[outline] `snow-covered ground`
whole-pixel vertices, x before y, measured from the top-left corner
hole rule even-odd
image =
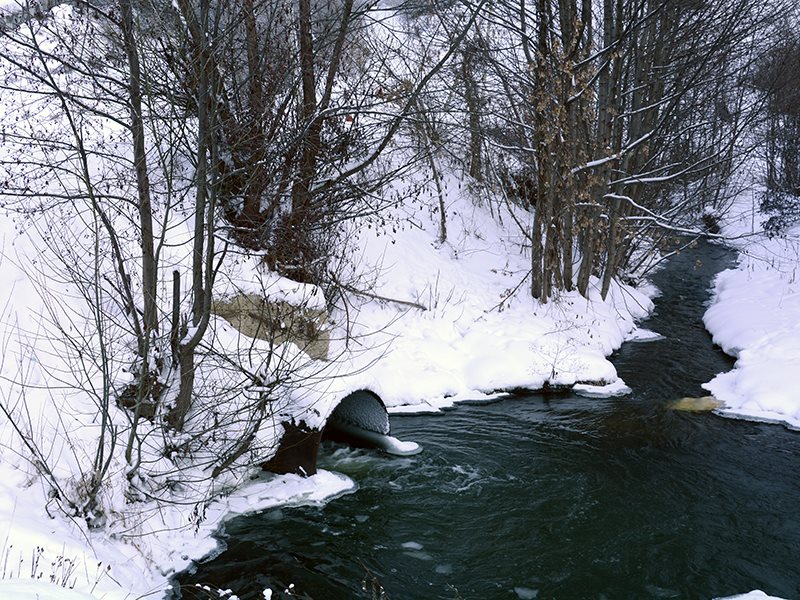
[[[2,525],[2,570],[0,574],[0,597],[4,600],[131,600],[135,598],[162,598],[167,590],[169,575],[190,566],[192,559],[198,559],[215,551],[217,545],[212,535],[225,520],[239,514],[264,510],[278,506],[305,504],[320,504],[356,489],[356,484],[344,475],[323,471],[309,478],[292,475],[262,475],[208,506],[204,520],[193,530],[167,520],[176,516],[175,511],[165,510],[162,515],[154,514],[151,519],[160,529],[135,542],[112,537],[103,532],[88,531],[84,523],[68,520],[58,513],[47,510],[48,500],[42,485],[18,469],[4,463],[0,467],[0,521]]]
[[[367,387],[377,392],[394,411],[430,411],[503,389],[541,386],[545,381],[565,385],[583,381],[608,384],[604,390],[592,385],[579,385],[581,393],[609,395],[627,391],[605,357],[627,339],[644,340],[655,335],[636,328],[634,320],[645,316],[652,306],[645,292],[615,285],[607,303],[596,294],[590,302],[570,293],[543,307],[529,298],[524,288],[509,294],[524,278],[528,257],[518,249],[521,234],[509,218],[500,226],[485,201],[452,185],[448,196],[450,240],[437,243],[438,215],[398,207],[393,217],[399,229],[393,236],[362,227],[359,264],[377,276],[365,289],[371,296],[350,296],[351,339],[337,341],[341,361],[339,377],[321,380],[306,394],[317,399],[305,402],[305,418],[323,420],[334,400],[348,390]],[[175,510],[153,518],[153,530],[140,544],[88,530],[83,522],[66,520],[56,511],[47,512],[47,488],[16,455],[7,457],[7,446],[0,469],[0,521],[5,524],[3,558],[5,566],[0,583],[0,598],[67,600],[161,598],[171,574],[214,550],[213,531],[230,515],[288,503],[321,502],[354,489],[352,480],[325,471],[308,480],[294,476],[262,477],[210,506],[197,530],[187,529]],[[4,262],[5,275],[18,283],[6,300],[8,310],[22,310],[34,300],[19,293],[25,289],[24,273]],[[24,234],[17,233],[10,218],[4,216],[6,244],[24,245]]]
[[[798,277],[800,266],[800,226],[791,227],[779,236],[769,237],[762,232],[762,223],[768,218],[759,211],[760,188],[754,188],[740,194],[722,222],[722,234],[731,238],[731,242],[739,252],[738,267],[720,273],[715,280],[712,303],[703,319],[714,340],[724,351],[737,359],[733,371],[720,374],[703,386],[725,405],[716,411],[724,416],[785,424],[792,429],[800,429],[800,389],[797,378],[800,373],[800,284]]]
[[[644,292],[615,285],[607,302],[594,289],[590,301],[570,292],[543,306],[529,298],[525,280],[528,264],[523,235],[499,199],[465,190],[454,174],[445,183],[449,239],[438,242],[439,215],[429,209],[437,201],[403,202],[383,217],[387,225],[367,221],[354,224],[354,258],[341,268],[353,290],[332,316],[332,364],[310,364],[312,374],[278,411],[320,426],[345,393],[365,387],[378,393],[392,410],[434,411],[462,399],[479,398],[503,389],[584,383],[584,393],[607,395],[626,392],[607,356],[635,331],[635,320],[646,315],[652,305]],[[259,479],[232,493],[231,480],[219,485],[227,493],[196,513],[213,490],[202,488],[191,502],[158,504],[127,498],[124,457],[115,456],[108,474],[108,489],[101,494],[105,523],[90,530],[85,519],[66,519],[50,485],[38,475],[22,437],[35,441],[56,477],[71,491],[80,485],[91,464],[99,430],[96,401],[79,391],[87,382],[72,383],[70,369],[86,352],[59,352],[60,336],[48,330],[56,317],[81,330],[88,349],[96,347],[91,312],[69,278],[59,277],[62,264],[51,252],[66,245],[81,260],[82,222],[69,220],[70,210],[82,211],[69,205],[56,215],[64,244],[50,238],[49,215],[28,217],[0,214],[0,279],[6,283],[0,303],[4,350],[0,396],[25,431],[23,437],[5,417],[0,428],[0,522],[4,523],[0,598],[53,592],[33,587],[29,579],[65,589],[64,600],[88,595],[109,600],[163,596],[170,576],[216,548],[212,534],[227,515],[283,503],[318,502],[353,488],[351,480],[325,472],[306,480],[291,476]],[[289,300],[298,287],[265,272],[257,260],[237,257],[223,268],[215,293],[268,292]],[[178,226],[173,227],[163,269],[186,268],[190,237]],[[223,319],[212,319],[209,339],[236,351],[260,346],[235,334]],[[25,110],[26,98],[5,94],[4,113]],[[388,193],[403,195],[425,176],[417,173]],[[277,429],[265,426],[260,432],[263,448],[271,447]],[[203,368],[213,389],[216,366],[210,358]],[[240,481],[247,481],[246,471],[239,470]]]
[[[524,236],[497,198],[476,196],[463,188],[453,174],[445,181],[448,237],[444,243],[438,243],[438,214],[405,205],[397,206],[387,218],[397,232],[388,234],[360,226],[358,262],[361,272],[374,274],[371,279],[354,284],[370,295],[351,294],[346,311],[338,307],[333,319],[349,320],[350,338],[334,344],[332,355],[340,355],[339,376],[324,382],[325,394],[336,398],[353,389],[366,388],[378,393],[392,412],[431,412],[451,405],[460,400],[481,398],[503,390],[542,388],[546,384],[567,387],[581,382],[581,391],[607,396],[627,392],[607,357],[627,338],[647,337],[634,324],[651,310],[650,290],[614,285],[607,301],[602,301],[595,280],[589,301],[575,292],[561,294],[555,301],[542,305],[530,297],[526,278],[529,268]],[[320,419],[309,413],[305,421],[314,424]]]

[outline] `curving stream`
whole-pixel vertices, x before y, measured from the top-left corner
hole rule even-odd
[[[391,418],[395,436],[423,444],[423,454],[399,459],[371,451],[326,446],[319,466],[346,473],[359,483],[360,490],[320,508],[279,509],[228,521],[224,535],[227,551],[178,580],[234,589],[241,600],[262,600],[265,586],[281,591],[293,582],[296,596],[324,600],[380,597],[372,591],[378,581],[391,599],[710,598],[760,589],[783,598],[800,598],[800,434],[776,426],[724,419],[707,413],[683,413],[667,408],[678,397],[706,395],[699,385],[733,364],[713,345],[701,322],[712,276],[732,263],[732,252],[706,243],[673,259],[653,280],[663,293],[650,320],[641,324],[668,337],[657,341],[627,344],[611,359],[633,392],[625,397],[597,400],[568,394],[520,396],[482,405],[462,405],[443,414]],[[195,597],[187,586],[183,598]]]

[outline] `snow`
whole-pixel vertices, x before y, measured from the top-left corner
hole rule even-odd
[[[530,298],[524,282],[529,258],[518,249],[524,236],[506,213],[503,226],[491,213],[501,210],[498,200],[461,191],[453,175],[447,183],[448,242],[437,243],[437,215],[398,206],[392,217],[399,231],[392,235],[357,224],[362,259],[351,275],[356,285],[365,272],[376,278],[363,287],[372,297],[353,294],[331,316],[333,363],[303,360],[303,352],[289,344],[280,353],[297,370],[276,410],[275,420],[288,416],[319,427],[343,397],[353,391],[366,388],[378,394],[392,413],[438,411],[462,401],[487,401],[507,390],[586,382],[596,396],[623,393],[626,389],[606,357],[624,341],[653,306],[645,293],[615,284],[607,301],[601,299],[594,280],[590,300],[566,292],[544,306]],[[319,503],[356,488],[351,480],[325,471],[307,479],[296,476],[263,477],[246,484],[250,473],[243,468],[211,489],[198,488],[192,503],[158,506],[126,502],[125,458],[115,457],[109,477],[113,484],[103,496],[106,524],[91,530],[82,519],[64,519],[50,494],[50,488],[20,456],[25,452],[11,428],[5,423],[0,432],[5,447],[0,468],[0,521],[7,524],[6,539],[12,558],[21,560],[21,577],[30,572],[31,551],[42,547],[42,564],[50,565],[56,557],[68,557],[78,565],[69,581],[74,593],[112,600],[163,595],[169,576],[217,549],[213,534],[228,516],[284,504]],[[49,349],[47,337],[19,339],[14,332],[38,331],[38,316],[46,311],[30,261],[43,255],[32,226],[20,232],[11,216],[1,215],[0,234],[5,244],[0,276],[9,283],[1,300],[8,347],[0,391],[6,400],[25,398],[31,414],[31,427],[42,442],[62,480],[76,483],[89,463],[98,431],[93,402],[77,393],[19,387],[21,376],[32,384],[47,381],[47,372],[62,372],[69,366],[62,356]],[[224,268],[218,292],[268,290],[283,300],[311,299],[312,306],[322,293],[279,279],[254,261],[238,257]],[[259,371],[260,341],[243,337],[222,319],[212,319],[207,342],[240,358],[251,371]],[[209,355],[198,369],[198,381],[212,391],[237,374]],[[275,447],[275,428],[263,427],[256,441],[265,451]],[[74,323],[85,309],[80,299],[65,293],[63,307],[70,307]],[[177,242],[165,256],[172,266],[186,265]],[[417,444],[395,440],[389,449],[403,453],[418,452]],[[116,382],[131,381],[122,364],[114,370]],[[423,305],[425,310],[373,297],[381,296]],[[56,278],[49,277],[46,290],[61,294]],[[240,396],[224,396],[228,403],[247,401]],[[153,447],[153,459],[169,464]],[[162,436],[156,429],[148,439]],[[191,487],[181,492],[192,497]]]
[[[781,598],[770,596],[760,590],[754,590],[750,592],[743,594],[728,597],[715,599],[716,600],[782,600]]]
[[[217,543],[211,536],[224,521],[238,515],[265,510],[280,506],[320,505],[357,489],[355,482],[345,475],[322,470],[312,476],[262,474],[206,507],[205,518],[195,532],[168,525],[169,509],[160,519],[163,529],[147,536],[147,548],[117,541],[99,532],[87,531],[78,521],[70,522],[47,514],[43,509],[46,502],[38,485],[19,471],[0,464],[0,516],[5,526],[0,535],[5,541],[3,556],[6,564],[0,584],[0,598],[17,598],[9,594],[19,592],[19,599],[35,599],[38,592],[42,600],[86,600],[93,598],[128,600],[140,596],[162,598],[171,574],[189,567],[192,562],[216,551]]]
[[[292,390],[290,416],[320,428],[339,401],[353,391],[366,389],[378,394],[391,414],[439,412],[463,401],[484,401],[510,391],[577,386],[587,394],[603,397],[628,393],[607,357],[628,338],[658,336],[636,330],[636,322],[652,310],[652,286],[640,290],[614,283],[606,300],[600,299],[599,282],[593,278],[588,300],[575,292],[563,292],[545,305],[531,298],[526,281],[530,258],[523,250],[526,237],[514,222],[531,218],[520,210],[512,217],[508,205],[490,194],[467,190],[455,174],[443,170],[448,239],[439,243],[439,214],[409,201],[396,206],[382,217],[386,223],[363,221],[353,224],[351,233],[356,259],[339,266],[340,276],[354,290],[364,290],[364,294],[352,293],[331,312],[331,356],[337,357],[321,377],[310,377],[301,389]],[[437,193],[423,173],[412,173],[384,192],[390,198]]]
[[[320,470],[315,476],[305,477],[293,474],[279,475],[263,474],[258,478],[233,492],[226,498],[215,503],[212,508],[217,523],[237,515],[262,511],[280,506],[311,505],[322,505],[344,494],[351,493],[357,489],[357,484],[344,474]]]
[[[436,216],[397,210],[392,214],[399,233],[388,236],[360,227],[360,242],[365,250],[361,264],[379,276],[368,286],[371,294],[401,301],[405,304],[354,298],[348,312],[351,319],[351,339],[364,341],[348,357],[351,362],[342,370],[360,373],[335,382],[344,390],[363,388],[372,390],[382,398],[391,412],[421,412],[442,410],[465,398],[486,398],[503,391],[542,388],[544,384],[569,386],[579,382],[605,385],[617,382],[616,370],[605,357],[618,347],[653,306],[649,298],[638,290],[615,285],[607,301],[600,300],[598,290],[592,289],[590,302],[575,292],[565,293],[544,306],[530,298],[525,285],[529,257],[519,251],[524,237],[507,215],[504,227],[490,213],[504,210],[466,192],[452,179],[446,180],[449,241],[438,245]],[[424,306],[426,310],[409,308],[410,301]]]
[[[0,596],[5,600],[97,600],[96,597],[89,594],[68,589],[53,583],[33,580],[0,580]]]
[[[653,331],[641,328],[636,328],[627,335],[625,339],[626,342],[650,342],[665,339],[663,335]]]
[[[725,405],[715,412],[725,416],[781,424],[793,429],[800,429],[800,395],[797,391],[797,374],[800,370],[800,285],[797,280],[797,270],[800,265],[800,227],[796,226],[787,230],[783,236],[770,237],[760,232],[760,224],[767,218],[758,212],[757,188],[740,194],[722,224],[722,234],[734,238],[733,244],[740,253],[737,267],[720,273],[715,280],[712,304],[704,316],[704,324],[723,351],[737,358],[733,371],[718,375],[703,386]]]
[[[538,590],[519,586],[513,589],[513,591],[520,600],[535,600],[538,596]]]
[[[618,379],[611,383],[604,385],[577,384],[572,388],[575,393],[582,396],[594,398],[605,398],[626,395],[632,391],[622,380]]]
[[[0,17],[4,14],[10,14],[20,10],[21,4],[21,0],[0,0]]]

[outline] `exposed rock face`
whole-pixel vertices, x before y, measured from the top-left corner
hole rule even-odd
[[[282,301],[269,301],[262,297],[254,294],[240,295],[224,300],[215,300],[211,312],[225,319],[240,332],[249,337],[271,341],[275,344],[293,342],[314,360],[327,360],[330,340],[329,332],[326,328],[327,315],[325,311],[295,306]]]

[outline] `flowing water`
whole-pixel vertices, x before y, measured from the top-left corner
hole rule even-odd
[[[679,397],[705,395],[699,384],[732,367],[732,361],[715,348],[701,323],[712,275],[731,264],[732,253],[705,243],[678,256],[653,279],[662,292],[652,318],[642,325],[667,336],[659,341],[627,344],[612,358],[620,375],[634,391],[625,397],[597,400],[571,395],[526,395],[481,405],[462,405],[441,415],[392,417],[393,435],[423,444],[423,454],[400,459],[371,451],[325,446],[320,467],[347,473],[361,488],[322,507],[286,508],[238,518],[226,524],[223,538],[228,550],[179,580],[187,584],[200,582],[234,590],[242,600],[263,600],[262,590],[270,586],[279,598],[291,582],[296,596],[324,600],[378,597],[379,585],[392,600],[412,599],[619,598],[711,598],[759,589],[786,598],[800,598],[800,435],[778,426],[723,419],[708,413],[687,413],[670,410],[669,403]],[[194,598],[190,588],[184,586],[184,598]]]

